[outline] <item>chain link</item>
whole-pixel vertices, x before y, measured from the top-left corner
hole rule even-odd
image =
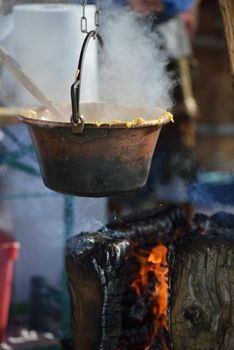
[[[88,33],[88,21],[86,15],[86,10],[87,0],[82,0],[80,1],[82,6],[83,6],[83,14],[81,18],[81,32],[84,33]]]
[[[96,0],[96,5],[95,18],[95,22],[96,30],[98,30],[100,26],[101,22],[101,18],[100,15],[101,17],[100,5],[100,1],[98,0]]]
[[[88,32],[88,20],[86,16],[86,10],[87,0],[80,0],[80,2],[83,8],[83,13],[81,19],[81,32],[87,34]],[[95,24],[96,30],[97,32],[100,26],[101,21],[100,19],[101,15],[100,6],[100,0],[96,0],[96,4],[95,19]]]

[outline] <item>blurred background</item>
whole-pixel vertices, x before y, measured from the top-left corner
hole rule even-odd
[[[4,341],[0,348],[5,349],[59,349],[58,338],[70,338],[69,307],[64,262],[64,249],[67,238],[82,231],[95,231],[114,218],[131,211],[173,203],[183,206],[189,215],[198,211],[211,214],[221,209],[234,213],[234,125],[233,120],[234,110],[233,85],[227,48],[218,0],[206,0],[199,2],[190,2],[187,9],[176,10],[176,14],[184,24],[184,33],[179,32],[180,38],[168,37],[167,21],[175,16],[171,13],[165,19],[162,8],[158,10],[160,20],[152,26],[162,38],[166,48],[169,52],[168,69],[177,80],[173,92],[175,123],[167,127],[161,133],[158,146],[155,152],[149,179],[144,189],[133,193],[106,199],[81,198],[59,194],[48,189],[43,185],[35,153],[26,126],[21,124],[16,117],[19,106],[27,107],[36,103],[20,86],[0,62],[0,266],[8,261],[8,276],[13,281],[8,285],[10,301],[9,318],[6,298],[3,318],[0,314],[0,340]],[[0,45],[9,51],[36,82],[53,100],[66,101],[69,88],[77,63],[79,51],[84,36],[80,32],[81,9],[66,7],[66,5],[78,5],[79,1],[32,1],[0,0]],[[98,88],[97,79],[98,50],[94,44],[89,51],[90,59],[87,80],[92,85],[85,87],[84,101],[96,100]],[[127,5],[120,1],[119,6],[129,6],[144,17],[152,9],[145,9],[141,2],[131,1]],[[39,3],[38,10],[29,16],[26,9],[17,10],[14,5]],[[94,9],[91,3],[87,13],[92,24]],[[58,67],[53,67],[54,58],[50,54],[51,50],[57,55]],[[55,6],[41,10],[40,6],[46,2]],[[172,40],[180,40],[181,51],[175,52],[179,44]],[[4,289],[0,271],[0,289]],[[69,39],[59,41],[59,35]],[[39,54],[44,49],[43,61]],[[61,88],[54,89],[61,81]],[[35,26],[32,33],[29,26]],[[50,40],[44,41],[46,34]],[[57,79],[51,81],[53,74]],[[14,262],[13,276],[11,269]],[[0,311],[1,307],[1,294],[0,290]]]

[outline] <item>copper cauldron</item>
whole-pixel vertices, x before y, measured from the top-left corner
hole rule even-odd
[[[143,106],[122,106],[100,103],[79,104],[81,76],[83,57],[87,43],[94,34],[92,32],[87,35],[79,61],[77,78],[71,89],[72,103],[72,116],[70,121],[69,108],[60,108],[65,120],[59,120],[46,110],[29,111],[23,117],[23,121],[28,125],[39,161],[41,172],[45,185],[52,190],[63,193],[81,196],[96,197],[107,196],[137,189],[141,187],[146,183],[151,163],[152,156],[160,133],[161,126],[169,122],[172,117],[170,113],[157,109],[147,108]]]

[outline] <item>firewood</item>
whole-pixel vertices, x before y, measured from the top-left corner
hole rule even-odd
[[[163,327],[159,331],[159,335],[152,340],[154,332],[153,327],[155,318],[152,311],[157,300],[155,296],[155,286],[158,282],[149,270],[148,275],[148,282],[139,297],[132,283],[139,279],[140,265],[138,259],[138,255],[144,258],[148,257],[152,248],[162,242],[169,244],[178,232],[188,225],[181,209],[173,207],[152,211],[143,212],[142,216],[126,217],[95,233],[90,232],[82,233],[68,240],[66,261],[68,277],[68,284],[72,305],[72,317],[74,350],[143,350],[150,344],[149,350],[158,349],[163,349],[161,342],[161,333],[168,343],[168,331]]]
[[[128,238],[132,240],[136,239],[139,245],[148,245],[152,247],[152,245],[156,245],[158,243],[164,243],[166,244],[172,241],[184,231],[188,226],[188,222],[186,217],[184,213],[180,207],[174,206],[171,206],[163,208],[150,210],[143,210],[139,212],[134,213],[121,218],[109,224],[107,227],[112,230],[122,232],[126,238]]]
[[[169,307],[169,316],[170,330],[173,350],[234,350],[234,306],[233,302],[234,298],[234,215],[222,213],[220,213],[209,218],[205,215],[198,215],[195,217],[192,229],[188,234],[173,243],[170,250],[169,277],[170,290]]]
[[[124,262],[123,258],[129,246],[129,242],[125,239],[113,238],[97,233],[83,233],[69,240],[67,257],[66,261],[68,276],[68,285],[71,298],[72,306],[73,333],[74,349],[91,350],[111,349],[106,344],[111,344],[117,347],[117,343],[121,328],[121,319],[120,310],[121,294],[122,290],[120,280],[119,268]]]

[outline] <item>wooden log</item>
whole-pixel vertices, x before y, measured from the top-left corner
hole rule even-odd
[[[204,215],[198,215],[195,219],[192,232],[176,241],[171,248],[170,252],[169,267],[170,273],[169,280],[170,284],[169,297],[169,316],[170,332],[173,350],[234,350],[234,344],[234,234],[234,215],[221,213],[210,218]]]
[[[131,287],[132,283],[140,274],[127,274],[126,268],[128,264],[130,242],[124,238],[105,235],[98,233],[82,233],[69,241],[66,261],[67,265],[68,279],[68,285],[71,299],[72,309],[72,321],[74,350],[141,350],[146,348],[151,342],[151,338],[153,334],[154,315],[151,310],[155,302],[155,285],[158,281],[150,279],[141,296],[137,296],[135,288]],[[158,333],[154,340],[154,345],[151,349],[161,349],[161,339]],[[160,329],[163,339],[168,342],[168,334],[167,329]],[[135,258],[135,263],[139,271],[139,264],[137,258]]]
[[[219,0],[220,6],[221,11],[224,23],[224,26],[226,37],[228,48],[231,66],[233,78],[234,78],[234,1],[232,0]]]
[[[71,299],[72,309],[72,323],[74,350],[111,350],[111,346],[116,349],[121,329],[121,307],[120,307],[122,292],[119,269],[124,262],[124,258],[130,242],[123,238],[112,238],[100,233],[83,233],[71,239],[68,243],[66,263],[68,275],[68,285]]]
[[[159,243],[168,244],[183,233],[188,226],[188,221],[183,210],[179,207],[173,205],[169,205],[171,206],[161,208],[151,209],[142,210],[122,217],[108,224],[108,229],[114,230],[118,232],[122,232],[126,238],[131,239],[133,242],[135,239],[138,245],[149,246],[153,246]]]
[[[153,335],[153,326],[154,316],[151,310],[155,301],[153,292],[156,281],[153,275],[148,277],[148,284],[139,298],[132,284],[139,276],[140,265],[137,256],[149,255],[149,251],[156,245],[161,242],[169,244],[179,232],[183,230],[187,222],[181,209],[176,207],[169,207],[158,210],[147,211],[120,219],[104,228],[99,232],[93,233],[87,232],[76,236],[68,241],[66,262],[68,277],[68,284],[72,305],[72,318],[74,350],[141,350],[147,347]],[[155,343],[152,349],[161,349],[161,335],[155,339]],[[162,328],[160,332],[168,332]]]

